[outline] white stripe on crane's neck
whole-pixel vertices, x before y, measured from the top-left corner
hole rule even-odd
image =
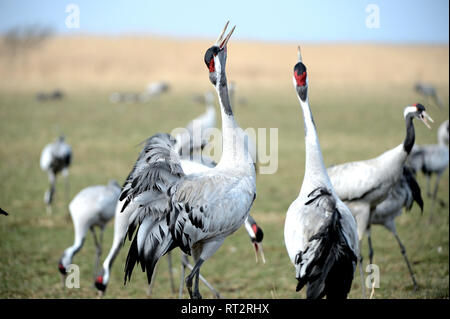
[[[228,167],[235,168],[244,168],[246,171],[255,172],[254,165],[249,148],[245,141],[245,135],[242,129],[238,125],[234,117],[229,98],[227,84],[221,86],[217,80],[216,89],[218,94],[222,120],[222,156],[216,168]]]
[[[405,108],[404,111],[404,118],[406,118],[409,113],[412,113],[417,112],[417,107],[413,106],[409,106]]]
[[[305,150],[306,154],[305,165],[305,171],[304,178],[300,193],[302,195],[308,195],[301,192],[310,194],[311,190],[309,187],[304,187],[306,183],[309,183],[313,181],[317,181],[324,184],[331,189],[331,183],[326,170],[315,125],[309,105],[309,98],[307,95],[306,101],[302,101],[300,97],[297,95],[303,112],[305,135]],[[314,185],[315,187],[319,185]]]

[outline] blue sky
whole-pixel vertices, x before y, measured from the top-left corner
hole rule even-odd
[[[449,0],[290,0],[254,1],[234,0],[184,1],[120,0],[116,1],[96,0],[0,0],[0,33],[13,26],[38,23],[53,27],[58,34],[87,34],[110,35],[133,34],[155,34],[164,36],[209,38],[217,36],[227,19],[238,26],[233,37],[237,39],[271,41],[336,42],[440,43],[448,44],[449,36]],[[66,27],[65,20],[69,13],[64,12],[69,3],[75,3],[80,9],[80,29],[70,29]],[[376,4],[379,9],[379,28],[366,28],[366,20],[370,13],[365,11],[368,4]]]

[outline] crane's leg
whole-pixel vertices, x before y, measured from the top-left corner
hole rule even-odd
[[[181,261],[181,275],[179,291],[179,299],[182,299],[184,285],[186,265],[189,264],[187,255],[186,254],[182,252]]]
[[[195,261],[195,265],[191,273],[187,276],[186,281],[186,286],[190,295],[191,299],[201,299],[202,297],[199,291],[198,283],[199,283],[200,268],[204,261],[211,257],[223,243],[225,238],[220,238],[204,243],[203,245],[199,246],[192,250],[192,254]],[[195,283],[194,290],[192,293],[192,280],[195,275]]]
[[[90,229],[92,233],[94,240],[96,248],[96,252],[95,265],[93,276],[94,280],[94,284],[95,282],[98,271],[98,268],[102,252],[101,241],[102,243],[103,233],[103,229],[101,229],[100,234],[100,242],[97,238],[94,227],[91,227]]]
[[[68,168],[64,168],[62,172],[63,178],[64,176],[65,184],[65,191],[66,203],[68,203],[70,199],[70,189],[69,176],[69,172]]]
[[[362,296],[363,299],[366,299],[366,291],[364,274],[363,265],[363,259],[361,251],[362,240],[360,240],[359,243],[359,251],[358,260],[360,275],[361,280]]]
[[[198,276],[200,269],[201,265],[203,264],[204,260],[200,258],[199,257],[191,273],[187,276],[186,281],[186,286],[188,290],[191,299],[202,299],[202,297],[199,291],[198,286]],[[196,277],[195,282],[194,291],[192,291],[192,280]]]
[[[49,185],[50,185],[48,190],[46,192],[44,198],[44,200],[46,204],[46,208],[47,214],[51,214],[52,213],[52,209],[51,205],[52,203],[55,190],[56,175],[55,175],[53,171],[49,171],[48,173]]]
[[[361,282],[362,296],[363,299],[366,299],[366,294],[365,277],[363,267],[362,242],[365,233],[369,227],[370,223],[370,207],[367,203],[357,202],[348,203],[348,207],[352,213],[355,218],[357,225],[358,236],[359,242],[358,259],[360,275]]]
[[[406,254],[406,250],[401,241],[395,229],[393,232],[393,233],[399,245],[403,256],[407,265],[411,278],[413,282],[414,289],[417,291],[418,290],[418,286],[411,266]]]
[[[222,298],[219,292],[200,274],[199,273],[199,278],[207,287],[214,295],[216,299],[220,299]],[[183,273],[181,278],[184,279],[184,272],[186,267],[190,269],[191,270],[193,270],[193,267],[189,262],[187,255],[183,254],[182,259],[182,271]],[[180,293],[179,297],[180,299],[182,298],[183,284],[183,279],[181,282],[180,289]]]
[[[175,293],[175,288],[173,275],[172,264],[172,258],[170,250],[167,254],[169,270],[170,282],[172,293]]]
[[[430,197],[431,197],[430,184],[431,175],[429,174],[426,175],[427,183],[427,196]]]
[[[370,225],[367,231],[368,237],[369,256],[370,265],[371,264],[373,264],[373,257],[374,253],[372,244],[371,235],[371,228]]]

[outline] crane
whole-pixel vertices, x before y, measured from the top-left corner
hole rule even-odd
[[[116,180],[110,180],[107,185],[99,185],[87,187],[78,193],[69,204],[69,210],[73,222],[75,235],[73,245],[65,249],[58,264],[58,268],[64,279],[67,272],[67,268],[72,262],[74,255],[80,251],[84,243],[88,230],[92,232],[97,251],[94,272],[94,278],[97,273],[101,252],[103,233],[106,225],[114,216],[115,207],[120,194],[120,187]],[[95,227],[100,227],[100,237],[97,239]]]
[[[406,131],[406,135],[403,143],[394,148],[387,151],[375,158],[361,161],[355,161],[329,167],[327,171],[336,192],[339,197],[350,209],[357,222],[360,245],[365,232],[370,230],[370,217],[372,212],[378,204],[385,200],[391,189],[401,177],[406,160],[412,149],[415,141],[415,133],[413,119],[416,118],[420,120],[429,128],[428,120],[432,121],[431,117],[427,114],[424,105],[417,103],[413,105],[405,107],[403,114],[405,121]],[[363,277],[362,262],[362,256],[359,252],[360,273],[362,282],[363,295],[365,298],[365,285]]]
[[[72,150],[70,145],[65,142],[65,136],[61,135],[56,141],[45,146],[41,153],[40,162],[40,166],[42,170],[47,172],[50,186],[48,190],[45,192],[44,199],[46,206],[47,213],[51,214],[52,211],[51,206],[55,190],[56,180],[57,175],[62,172],[66,182],[66,195],[68,196],[69,191],[68,170],[72,160]]]
[[[285,244],[291,261],[295,267],[298,284],[296,290],[300,290],[307,285],[307,299],[318,299],[325,296],[330,299],[345,299],[350,291],[357,260],[358,245],[357,228],[355,220],[350,211],[338,197],[335,192],[326,171],[315,125],[309,104],[309,83],[306,66],[302,61],[300,46],[298,52],[298,61],[294,68],[293,82],[300,102],[304,120],[306,157],[304,177],[299,195],[292,203],[287,211],[284,230]]]

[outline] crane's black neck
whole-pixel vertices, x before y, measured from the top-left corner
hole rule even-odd
[[[409,155],[410,152],[414,145],[415,141],[415,131],[413,121],[414,116],[412,114],[408,114],[405,119],[406,127],[406,136],[403,145],[405,152]]]

